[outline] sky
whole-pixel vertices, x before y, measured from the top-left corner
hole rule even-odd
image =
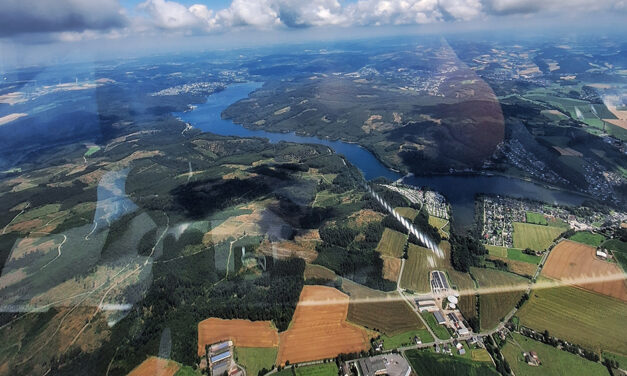
[[[206,43],[235,45],[256,42],[308,38],[333,33],[339,36],[366,34],[396,28],[416,28],[424,31],[457,29],[466,27],[489,29],[498,25],[532,25],[540,20],[546,24],[554,24],[582,22],[588,26],[592,23],[607,24],[605,20],[609,19],[624,25],[620,20],[627,19],[627,0],[197,0],[1,0],[0,5],[0,65],[26,63],[47,56],[43,51],[55,49],[60,52],[82,50],[84,54],[113,49],[128,50],[129,44],[140,44],[142,50],[169,44],[192,44],[200,37],[206,37]]]

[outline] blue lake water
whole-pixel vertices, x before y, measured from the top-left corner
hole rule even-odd
[[[182,113],[175,113],[176,116],[200,130],[226,136],[253,137],[265,138],[274,143],[282,141],[325,145],[344,157],[361,170],[368,181],[381,176],[393,180],[401,178],[400,174],[387,168],[370,152],[359,145],[340,141],[333,141],[316,137],[300,136],[293,133],[278,133],[259,130],[251,130],[222,118],[221,114],[230,105],[247,97],[249,93],[261,87],[262,83],[250,82],[230,86],[221,92],[210,95],[206,103],[198,105],[194,110]],[[553,204],[579,205],[585,200],[584,196],[544,187],[534,183],[518,179],[499,176],[471,175],[434,175],[430,176],[413,176],[405,179],[406,183],[420,187],[426,186],[443,194],[451,204],[456,228],[466,228],[472,225],[474,217],[474,200],[476,195],[480,193],[505,195],[538,200]]]

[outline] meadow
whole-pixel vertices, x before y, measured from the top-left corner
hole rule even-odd
[[[607,239],[603,235],[594,233],[587,231],[582,231],[576,233],[569,238],[569,240],[589,245],[594,247],[598,247]]]
[[[542,257],[541,256],[531,255],[522,252],[522,250],[513,248],[509,248],[508,250],[507,248],[507,258],[513,260],[525,262],[537,265],[541,261]]]
[[[627,328],[624,324],[625,312],[625,304],[619,300],[574,287],[564,286],[555,288],[536,289],[531,292],[530,298],[517,313],[521,324],[538,331],[548,330],[551,336],[555,336],[595,351],[604,350],[627,355]]]
[[[604,248],[613,251],[614,256],[619,264],[622,266],[623,270],[627,270],[627,244],[619,239],[611,239],[606,241],[602,244],[602,248]]]
[[[608,375],[607,369],[602,365],[588,360],[582,357],[529,338],[516,333],[511,333],[511,337],[508,337],[506,344],[501,351],[514,373],[518,376],[542,376],[579,375],[583,376]],[[526,363],[522,354],[523,352],[536,351],[542,364],[538,366],[531,366]]]
[[[398,214],[407,219],[411,221],[415,219],[418,214],[418,210],[415,209],[410,207],[398,207],[394,209]]]
[[[432,376],[449,375],[489,376],[496,376],[500,374],[490,365],[483,362],[476,362],[456,356],[452,357],[448,355],[438,354],[422,350],[408,350],[405,354],[414,372],[419,375],[428,375]]]
[[[544,226],[524,223],[514,222],[513,242],[514,248],[524,249],[529,248],[538,251],[543,251],[551,245],[552,243],[564,230],[556,227],[548,226]]]
[[[413,339],[416,335],[424,343],[428,343],[434,340],[433,336],[425,329],[418,329],[416,330],[412,330],[398,334],[393,336],[381,335],[381,339],[384,341],[383,346],[385,350],[391,350],[403,346],[410,345],[414,345]]]
[[[439,325],[434,316],[432,312],[424,312],[420,313],[425,320],[431,329],[438,338],[445,340],[451,338],[450,334],[447,329],[443,325]]]
[[[338,373],[338,366],[333,362],[325,363],[308,366],[304,366],[293,368],[287,368],[280,371],[274,375],[281,376],[336,376]]]
[[[542,213],[532,212],[526,212],[526,222],[529,223],[541,225],[548,225],[548,223],[546,219]]]
[[[235,359],[237,363],[245,368],[247,373],[252,376],[256,376],[260,370],[265,369],[269,370],[272,369],[276,361],[278,349],[277,347],[260,348],[242,347],[235,347]]]

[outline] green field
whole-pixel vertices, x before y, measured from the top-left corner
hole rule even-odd
[[[433,342],[434,339],[431,335],[428,330],[424,329],[417,330],[413,330],[392,336],[381,335],[381,339],[384,341],[383,346],[385,350],[391,350],[402,346],[414,344],[413,339],[414,336],[418,336],[423,343]]]
[[[546,219],[542,213],[530,212],[526,212],[526,222],[528,223],[542,225],[548,225],[548,223]]]
[[[429,351],[422,350],[407,350],[405,355],[415,373],[420,376],[460,375],[477,376],[498,376],[499,374],[492,365],[489,365],[484,362],[474,362],[468,359],[459,357],[433,353]]]
[[[88,157],[99,151],[101,148],[98,146],[90,146],[86,152],[85,152],[84,156]]]
[[[272,369],[276,361],[278,348],[274,347],[266,348],[254,348],[236,347],[235,350],[235,361],[246,369],[247,374],[254,375],[256,376],[260,370],[264,368],[268,370]]]
[[[627,355],[627,327],[624,323],[626,309],[627,305],[619,300],[573,287],[567,287],[552,288],[533,290],[528,301],[517,314],[520,319],[520,324],[539,331],[548,330],[551,335],[561,338],[595,351],[605,350]]]
[[[403,288],[407,288],[420,293],[430,292],[429,275],[430,270],[435,268],[430,266],[429,259],[433,260],[434,264],[437,266],[433,252],[425,248],[409,243],[408,250],[408,257],[405,263],[400,283]]]
[[[513,242],[514,248],[522,249],[529,248],[538,251],[543,251],[551,245],[554,239],[558,237],[563,231],[563,229],[550,226],[544,226],[524,223],[514,222]]]
[[[429,224],[439,230],[440,234],[443,238],[448,238],[449,234],[449,221],[445,219],[433,216],[430,215],[428,221]]]
[[[507,251],[507,258],[513,260],[525,262],[538,265],[542,258],[541,256],[531,255],[523,253],[520,249],[509,248]]]
[[[622,266],[623,270],[627,270],[627,243],[623,242],[618,239],[610,239],[603,243],[602,247],[607,249],[613,251],[614,256],[619,264]]]
[[[182,366],[177,372],[174,376],[199,376],[204,375],[198,370],[196,370],[189,366]]]
[[[572,375],[607,375],[608,371],[603,365],[589,361],[582,357],[540,342],[531,339],[516,333],[511,333],[512,337],[508,337],[507,343],[502,350],[502,354],[506,359],[514,373],[518,376],[526,376],[545,375],[549,376]],[[522,352],[534,351],[538,354],[541,364],[537,366],[528,365],[524,360]]]
[[[479,289],[488,288],[512,288],[513,291],[503,292],[480,293],[479,304],[480,302],[480,325],[482,330],[494,328],[515,306],[524,292],[528,280],[515,274],[492,269],[478,268],[471,268],[471,272],[479,284]]]
[[[490,255],[498,257],[507,258],[508,256],[507,252],[507,248],[502,246],[487,245],[485,246]]]
[[[376,249],[381,255],[384,255],[396,257],[402,257],[403,255],[405,245],[407,241],[407,237],[406,235],[388,228],[385,229]]]
[[[607,239],[603,235],[590,232],[586,231],[582,231],[576,233],[569,238],[570,240],[589,245],[594,247],[598,247]]]
[[[304,366],[293,368],[292,367],[284,369],[274,374],[280,376],[337,376],[338,372],[338,368],[334,361],[329,363],[325,363],[308,366]],[[255,375],[249,375],[252,376],[257,376]]]
[[[397,213],[403,217],[407,218],[408,220],[412,221],[415,219],[419,212],[415,209],[410,207],[398,207],[394,209]]]
[[[478,349],[474,349],[470,350],[471,358],[474,361],[491,363],[492,359],[489,353],[486,349],[482,348],[476,348]]]
[[[440,339],[447,339],[451,338],[449,333],[445,326],[438,324],[432,312],[425,312],[420,313],[436,336]]]

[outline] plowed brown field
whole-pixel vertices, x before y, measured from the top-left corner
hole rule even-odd
[[[234,319],[228,320],[216,318],[209,318],[198,323],[198,355],[202,357],[205,353],[205,345],[227,340],[232,340],[235,346],[244,347],[274,347],[278,346],[279,338],[277,330],[270,321],[254,321],[238,319]]]
[[[278,364],[284,365],[286,361],[293,363],[323,359],[336,357],[340,353],[358,352],[369,348],[369,340],[367,331],[347,322],[346,322],[349,300],[348,296],[334,288],[323,286],[306,285],[303,289],[290,326],[288,330],[280,334],[280,344],[278,356]]]
[[[542,271],[542,274],[551,278],[567,281],[572,278],[574,285],[588,290],[627,301],[627,288],[625,275],[621,269],[615,264],[601,260],[596,257],[596,248],[587,245],[567,240],[562,240],[551,252]]]
[[[169,360],[156,357],[150,357],[143,362],[129,373],[128,376],[172,376],[177,373],[180,367],[176,362]]]

